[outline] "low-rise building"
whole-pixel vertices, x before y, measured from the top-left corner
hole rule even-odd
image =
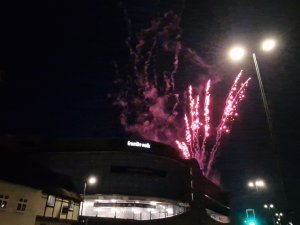
[[[16,154],[14,157],[5,155],[5,162],[2,163],[2,168],[6,168],[5,173],[0,173],[0,225],[68,225],[77,221],[78,219],[81,197],[72,189],[71,184],[66,177],[52,172],[36,164],[27,161],[27,159]]]

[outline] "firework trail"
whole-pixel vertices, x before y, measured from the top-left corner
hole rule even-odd
[[[193,98],[193,88],[190,86],[188,91],[189,95],[189,106],[184,118],[186,130],[185,139],[184,141],[180,141],[176,140],[177,147],[180,149],[184,158],[195,158],[198,162],[200,167],[205,175],[209,177],[213,163],[214,163],[216,154],[221,143],[221,139],[224,132],[229,133],[231,124],[238,115],[237,110],[238,103],[245,97],[245,89],[249,82],[250,78],[242,83],[239,82],[242,75],[242,70],[237,76],[230,90],[225,103],[225,107],[219,124],[216,130],[216,140],[209,152],[206,148],[207,139],[210,135],[210,113],[209,109],[210,101],[210,80],[207,82],[204,97],[203,115],[199,113],[199,95]],[[199,132],[203,130],[203,134]],[[189,151],[189,155],[185,153]],[[201,143],[201,150],[199,147]]]
[[[221,139],[224,131],[227,133],[231,132],[230,131],[230,122],[234,121],[234,118],[238,116],[237,109],[238,103],[244,99],[245,97],[245,89],[250,81],[249,77],[245,82],[241,83],[240,87],[238,89],[238,82],[242,74],[242,70],[236,78],[230,90],[225,103],[225,108],[222,115],[220,124],[218,125],[217,129],[217,133],[215,143],[210,153],[209,161],[208,162],[207,167],[206,174],[208,177],[211,171],[211,168],[214,162],[216,153],[220,144]]]
[[[210,122],[211,118],[210,104],[211,102],[211,79],[207,79],[205,88],[195,89],[190,85],[185,94],[180,94],[179,90],[187,86],[185,82],[187,74],[184,74],[184,81],[176,82],[178,75],[180,75],[180,66],[182,61],[187,62],[211,77],[210,66],[206,64],[203,59],[190,49],[185,47],[179,40],[181,34],[180,19],[177,15],[171,12],[167,12],[160,18],[152,21],[151,27],[142,31],[135,41],[133,37],[128,37],[126,42],[132,61],[132,69],[126,72],[127,76],[115,82],[120,86],[121,91],[115,98],[114,104],[120,107],[121,111],[120,117],[120,121],[125,130],[146,139],[164,143],[175,147],[181,152],[181,156],[185,159],[196,158],[205,176],[210,176],[213,164],[221,142],[222,135],[229,132],[231,123],[237,115],[236,111],[238,104],[245,96],[245,89],[248,83],[249,79],[243,83],[240,83],[242,72],[237,76],[230,90],[226,100],[224,112],[222,115],[219,125],[216,130],[211,128]],[[213,135],[216,135],[215,143],[210,143]]]
[[[209,134],[210,128],[210,118],[209,114],[210,96],[210,92],[209,94],[210,86],[210,79],[207,83],[205,91],[204,111],[204,122],[205,120],[204,129],[204,135],[201,150],[201,154],[200,156],[202,168],[204,167],[204,164],[206,160],[206,143],[208,136],[209,138],[210,132]]]

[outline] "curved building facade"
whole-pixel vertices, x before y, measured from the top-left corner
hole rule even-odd
[[[153,142],[130,140],[105,140],[86,139],[82,140],[52,141],[35,143],[31,149],[33,159],[42,163],[56,172],[62,173],[70,177],[77,185],[78,192],[82,193],[83,201],[81,205],[80,215],[92,221],[99,219],[110,218],[122,220],[157,221],[163,220],[165,225],[171,220],[170,224],[175,224],[179,221],[189,224],[229,224],[228,196],[218,187],[203,176],[195,160],[183,160],[177,150],[165,145]],[[97,180],[94,184],[90,184],[88,178],[93,175]]]
[[[84,149],[80,148],[80,144],[75,147],[70,149],[64,145],[64,149],[43,153],[39,155],[46,164],[53,169],[71,177],[76,181],[79,188],[85,189],[85,194],[84,201],[82,205],[82,216],[108,217],[113,218],[148,220],[170,217],[180,214],[187,211],[189,207],[190,193],[189,169],[186,165],[180,158],[176,150],[164,145],[155,143],[131,141],[114,141],[104,144],[98,143]],[[96,177],[98,181],[92,186],[85,180],[92,175]]]

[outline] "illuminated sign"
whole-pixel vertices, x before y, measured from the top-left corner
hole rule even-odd
[[[146,148],[150,149],[151,147],[150,143],[143,143],[137,142],[127,141],[127,146],[135,147]]]

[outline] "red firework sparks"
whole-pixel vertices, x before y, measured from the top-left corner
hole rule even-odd
[[[125,77],[117,80],[116,84],[120,86],[121,92],[115,96],[115,100],[114,104],[121,108],[120,122],[127,132],[136,134],[145,139],[164,143],[177,147],[181,152],[182,157],[186,159],[195,158],[206,176],[210,176],[212,167],[221,142],[222,135],[230,133],[230,126],[235,117],[238,115],[237,110],[238,104],[245,96],[245,89],[250,79],[240,83],[241,72],[236,78],[230,90],[225,103],[225,107],[219,124],[216,129],[212,129],[210,124],[211,116],[210,104],[211,100],[211,80],[207,81],[206,86],[202,93],[197,93],[190,85],[187,92],[187,98],[188,104],[186,108],[181,103],[182,98],[180,90],[186,87],[186,83],[176,82],[175,77],[181,62],[180,58],[186,59],[198,68],[204,69],[209,76],[211,67],[198,55],[189,48],[180,42],[181,31],[180,22],[180,17],[171,12],[167,12],[161,17],[153,21],[150,27],[143,30],[140,35],[135,38],[131,38],[130,21],[128,17],[129,36],[126,42],[132,59],[132,73],[124,73]],[[172,61],[163,59],[163,63],[158,63],[161,58],[160,53],[173,54]],[[118,74],[121,71],[128,71],[127,65],[119,71],[118,65],[115,65]],[[186,109],[186,113],[183,120],[179,116],[182,109]],[[215,142],[211,144],[212,136],[215,136]],[[182,129],[184,124],[186,129]]]
[[[207,82],[205,92],[203,114],[199,114],[200,109],[199,104],[199,95],[193,98],[193,90],[190,85],[188,93],[189,95],[189,106],[185,119],[186,130],[185,141],[180,141],[176,140],[176,144],[181,151],[184,158],[195,158],[198,162],[200,166],[204,171],[205,175],[209,176],[216,154],[221,142],[222,134],[230,132],[230,127],[231,123],[238,115],[237,111],[238,103],[245,98],[245,89],[247,86],[250,78],[241,83],[240,79],[242,75],[242,70],[237,76],[230,90],[225,103],[225,107],[219,124],[216,130],[216,136],[215,143],[208,154],[206,147],[206,143],[207,139],[210,135],[210,112],[209,108],[210,102],[210,80]],[[206,160],[206,155],[210,156]],[[198,132],[203,130],[203,133]],[[201,150],[199,147],[201,143]],[[201,120],[203,120],[203,125],[201,121]]]

